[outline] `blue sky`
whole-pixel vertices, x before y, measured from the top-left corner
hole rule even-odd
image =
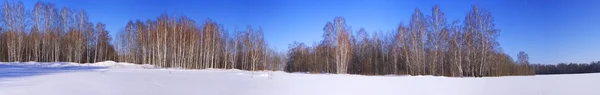
[[[394,29],[402,22],[407,23],[414,8],[420,8],[424,14],[430,14],[432,5],[439,4],[443,12],[445,12],[449,22],[455,20],[463,20],[465,15],[469,10],[472,4],[478,4],[492,12],[496,22],[496,27],[501,30],[498,40],[504,51],[514,57],[520,50],[529,53],[531,63],[555,64],[559,62],[587,62],[600,60],[600,23],[600,10],[600,1],[594,0],[41,0],[41,1],[53,3],[60,7],[65,6],[72,8],[83,9],[87,11],[92,22],[102,22],[107,24],[107,29],[113,34],[122,29],[129,20],[144,19],[154,19],[162,13],[166,13],[178,15],[184,15],[190,17],[198,22],[211,18],[224,26],[227,30],[232,31],[236,28],[243,29],[248,25],[255,27],[262,27],[267,41],[271,47],[281,51],[287,50],[289,44],[295,41],[302,42],[310,45],[321,40],[322,29],[327,21],[332,21],[334,17],[339,16],[345,17],[348,25],[357,30],[362,27],[371,32],[388,32]],[[37,0],[25,0],[24,3],[30,10]]]

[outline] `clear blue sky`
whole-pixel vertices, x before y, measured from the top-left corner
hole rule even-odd
[[[270,46],[280,51],[285,51],[290,43],[295,41],[302,42],[310,45],[321,40],[322,29],[327,21],[332,21],[335,16],[344,16],[349,24],[355,31],[362,27],[371,32],[381,31],[386,32],[394,29],[402,22],[407,22],[414,8],[420,8],[424,14],[430,14],[433,4],[439,4],[442,10],[448,16],[448,21],[457,20],[463,20],[464,16],[469,10],[472,4],[476,3],[491,11],[496,21],[496,27],[502,30],[498,39],[504,51],[514,57],[520,50],[529,53],[531,63],[555,64],[559,62],[587,62],[600,60],[600,1],[594,0],[40,0],[53,3],[60,7],[67,6],[71,8],[84,9],[88,12],[91,21],[106,23],[108,29],[113,35],[124,27],[127,21],[139,19],[154,19],[162,13],[181,15],[186,15],[199,22],[203,21],[208,18],[212,19],[223,25],[230,31],[236,28],[243,29],[248,25],[264,28],[265,37]],[[29,10],[37,0],[25,0],[25,4]]]

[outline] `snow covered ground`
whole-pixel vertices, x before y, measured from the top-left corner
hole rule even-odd
[[[34,62],[12,63],[0,63],[0,95],[600,95],[600,90],[596,87],[600,86],[600,74],[547,75],[543,76],[521,76],[478,78],[456,78],[425,76],[369,76],[322,74],[309,74],[274,72],[253,72],[237,70],[219,70],[213,69],[201,70],[158,69],[150,65],[139,65],[124,63],[109,62],[90,64],[62,63],[40,63]]]

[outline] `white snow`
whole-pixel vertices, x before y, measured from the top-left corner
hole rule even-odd
[[[370,76],[323,74],[309,74],[261,71],[255,72],[236,70],[222,70],[218,69],[196,70],[166,69],[148,69],[156,67],[149,65],[140,65],[107,61],[91,64],[66,63],[62,62],[54,63],[22,62],[0,63],[0,95],[600,95],[597,88],[600,84],[600,74],[547,75],[543,76],[520,76],[476,78],[454,78],[430,76]]]

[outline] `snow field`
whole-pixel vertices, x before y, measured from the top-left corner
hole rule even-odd
[[[239,70],[208,69],[202,70],[160,69],[150,65],[140,65],[107,61],[91,64],[63,63],[65,62],[51,63],[25,62],[20,63],[16,62],[0,63],[0,95],[600,95],[600,90],[595,89],[600,83],[600,74],[547,75],[543,76],[520,76],[473,78],[455,78],[431,76],[370,76],[326,74],[311,74],[259,71],[254,72]]]

